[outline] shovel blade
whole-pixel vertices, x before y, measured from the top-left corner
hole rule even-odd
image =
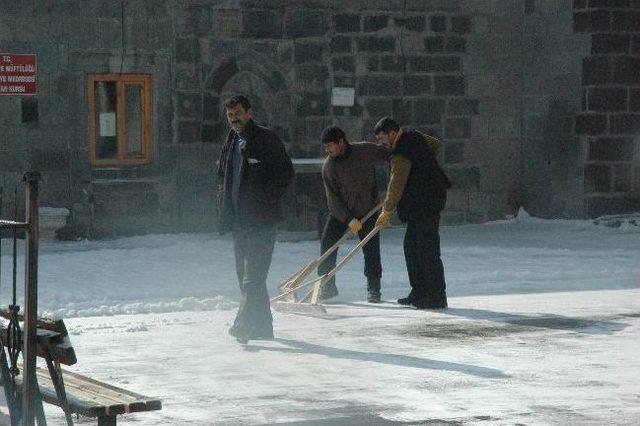
[[[278,285],[278,288],[281,293],[289,289],[293,288],[304,280],[312,271],[316,269],[317,265],[317,260],[311,260],[302,268]]]
[[[319,304],[315,304],[296,302],[293,303],[281,301],[271,302],[271,307],[275,310],[282,313],[305,314],[326,314],[326,309],[323,305]]]

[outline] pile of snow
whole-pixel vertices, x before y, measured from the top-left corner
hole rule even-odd
[[[596,218],[593,222],[596,225],[604,225],[610,227],[617,228],[621,228],[625,230],[628,230],[636,228],[640,228],[640,213],[629,213],[631,214],[615,215],[607,215]]]
[[[634,231],[640,229],[640,213],[635,213],[612,215],[604,215],[592,220],[566,219],[546,219],[535,217],[530,214],[521,206],[515,216],[509,214],[506,218],[506,222],[538,224],[554,224],[577,225],[602,225],[614,228],[620,228],[626,231]]]
[[[51,311],[45,311],[41,314],[46,318],[59,319],[73,317],[85,317],[142,314],[193,311],[205,311],[228,310],[238,307],[238,303],[224,296],[214,296],[216,297],[202,299],[193,297],[186,297],[176,301],[119,303],[112,305],[108,305],[92,306],[86,303],[69,303],[64,307]]]

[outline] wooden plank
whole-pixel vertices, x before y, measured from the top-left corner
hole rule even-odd
[[[43,344],[46,342],[50,344],[54,360],[66,365],[72,365],[76,363],[77,359],[69,338],[68,331],[62,319],[56,320],[51,320],[40,318],[37,320],[38,332],[38,343]],[[10,320],[11,316],[10,311],[6,309],[0,309],[0,317]],[[38,351],[38,356],[45,356],[41,347]],[[23,315],[18,313],[18,320],[23,321]],[[59,335],[58,339],[55,338],[55,334]],[[4,331],[6,337],[6,330],[2,330]]]
[[[71,412],[91,417],[108,416],[114,416],[120,414],[158,410],[162,408],[161,400],[145,396],[75,373],[66,370],[62,370],[69,407]],[[61,406],[47,370],[37,367],[36,372],[41,394],[44,401],[54,405]],[[20,390],[22,384],[19,380],[17,383]]]
[[[77,363],[77,358],[73,347],[70,341],[69,335],[63,320],[54,320],[38,319],[37,322],[38,329],[36,338],[38,343],[37,356],[44,357],[46,353],[46,347],[48,346],[52,354],[53,360],[65,365],[73,365]],[[0,316],[6,319],[10,319],[10,312],[5,309],[0,309]],[[5,343],[7,341],[7,332],[6,328],[0,328],[0,335]],[[19,322],[23,320],[23,316],[19,314],[18,317]],[[20,343],[21,348],[23,343]]]
[[[40,328],[60,333],[64,335],[68,335],[66,327],[62,319],[55,320],[44,318],[38,318],[37,321],[38,328]],[[11,320],[11,311],[4,308],[0,308],[0,317],[1,317],[7,320]],[[18,321],[22,322],[24,319],[23,313],[17,313]]]
[[[37,395],[36,371],[38,346],[37,339],[38,276],[39,225],[38,210],[38,181],[40,177],[39,172],[28,172],[24,174],[23,181],[27,184],[26,193],[26,221],[29,225],[25,240],[25,261],[26,265],[24,291],[24,324],[22,336],[23,342],[22,356],[23,360],[22,422],[24,426],[31,426],[35,424],[36,417],[40,418],[41,402]]]
[[[52,359],[51,352],[45,358],[46,363],[49,376],[52,380],[53,385],[60,405],[64,412],[66,421],[68,426],[73,426],[73,422],[66,395],[66,391],[64,386],[64,382],[62,376],[56,368]]]

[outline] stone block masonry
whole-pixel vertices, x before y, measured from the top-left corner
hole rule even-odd
[[[0,96],[0,126],[6,138],[0,152],[1,178],[38,165],[47,179],[42,196],[51,206],[73,208],[92,187],[96,219],[109,233],[212,229],[215,222],[215,165],[227,128],[222,101],[232,93],[249,94],[257,120],[275,129],[293,157],[317,157],[323,154],[317,138],[326,125],[339,124],[353,140],[373,140],[372,127],[381,116],[394,116],[403,126],[418,129],[444,140],[438,158],[455,185],[446,215],[464,221],[482,221],[512,215],[521,204],[534,215],[551,217],[588,216],[636,209],[640,183],[640,8],[637,0],[508,1],[484,0],[426,1],[356,0],[346,3],[319,0],[118,2],[73,0],[57,6],[50,2],[33,2],[21,9],[0,0],[0,51],[38,54],[39,95],[30,100]],[[153,76],[152,163],[141,166],[94,167],[88,162],[87,75],[119,72]],[[332,106],[332,90],[337,87],[355,89],[354,106]],[[284,227],[304,227],[299,211],[311,210],[294,205]]]
[[[640,161],[639,154],[640,114],[638,110],[640,91],[640,55],[636,45],[640,34],[640,11],[636,2],[624,1],[574,1],[574,30],[591,35],[591,55],[584,58],[582,73],[582,113],[576,117],[575,132],[586,147],[584,171],[585,210],[586,216],[593,217],[605,214],[636,211],[640,210],[640,188],[637,184]]]

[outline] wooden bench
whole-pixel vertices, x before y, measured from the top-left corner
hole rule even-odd
[[[158,410],[162,408],[160,399],[151,398],[65,370],[61,370],[63,378],[70,412],[90,417],[97,417],[99,426],[116,425],[116,416],[120,414]],[[42,398],[45,402],[60,406],[60,403],[50,376],[46,369],[37,368],[37,376]]]
[[[62,320],[50,321],[39,318],[37,332],[38,356],[45,358],[48,369],[36,368],[36,374],[42,401],[59,406],[64,410],[68,423],[73,424],[70,415],[73,413],[90,417],[96,417],[99,426],[107,426],[116,425],[117,415],[127,413],[161,410],[162,405],[160,400],[141,395],[73,372],[61,369],[59,364],[72,365],[77,362],[75,352],[71,344],[66,327]],[[2,327],[1,337],[3,342],[7,341],[7,327]],[[22,377],[17,377],[16,381],[17,391],[21,391]],[[9,312],[0,309],[0,316],[9,319]]]

